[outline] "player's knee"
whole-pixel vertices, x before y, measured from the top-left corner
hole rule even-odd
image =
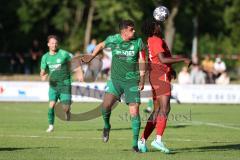
[[[49,106],[49,108],[54,108],[55,104],[56,104],[56,102],[50,101]]]
[[[130,103],[129,106],[129,111],[131,116],[138,116],[139,114],[139,104],[134,103]]]
[[[107,102],[103,102],[102,107],[102,108],[106,109],[110,109],[112,105],[112,103],[108,101]]]

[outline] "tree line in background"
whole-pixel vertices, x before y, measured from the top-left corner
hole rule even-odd
[[[231,55],[240,53],[240,1],[238,0],[171,0],[81,0],[10,0],[1,0],[0,11],[0,44],[0,53],[6,53],[27,52],[33,40],[37,39],[40,43],[43,49],[46,49],[46,37],[50,34],[57,34],[61,40],[61,46],[73,52],[79,50],[83,52],[91,38],[95,38],[99,41],[104,40],[109,34],[113,34],[118,31],[118,24],[121,19],[133,19],[136,23],[137,33],[142,36],[140,31],[142,22],[147,18],[152,17],[152,12],[156,6],[161,5],[168,7],[171,13],[168,20],[162,25],[165,32],[165,37],[173,53],[180,54],[184,54],[190,57],[192,50],[192,43],[194,36],[198,38],[197,53],[201,57],[205,54],[213,54]],[[197,27],[193,22],[197,22]]]

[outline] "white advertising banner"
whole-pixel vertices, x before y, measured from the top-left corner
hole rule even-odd
[[[240,104],[240,85],[185,85],[173,84],[172,92],[172,96],[177,99],[182,103],[205,103],[228,104]],[[29,102],[27,101],[34,102],[48,102],[48,89],[49,87],[48,82],[20,82],[16,81],[14,82],[0,81],[0,101],[20,101]],[[83,102],[100,102],[103,97],[104,91],[106,88],[106,83],[102,82],[103,83],[73,83],[72,96],[73,101]],[[142,102],[147,102],[148,99],[151,98],[151,87],[148,85],[146,85],[144,90],[142,93]]]

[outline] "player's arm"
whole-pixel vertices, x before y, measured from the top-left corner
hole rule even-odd
[[[100,51],[104,49],[105,45],[105,44],[106,43],[102,42],[98,44],[95,48],[92,54],[90,55],[85,55],[82,57],[82,61],[86,63],[88,63],[92,61],[100,52]]]
[[[139,52],[139,61],[138,59],[139,65],[140,79],[139,85],[139,89],[142,90],[144,89],[145,78],[146,66],[146,54],[144,48],[143,50]]]
[[[185,62],[183,63],[189,64],[190,62],[191,61],[187,58],[181,57],[165,57],[165,54],[163,53],[159,53],[158,56],[161,63],[166,64],[172,64],[180,62]]]
[[[40,74],[41,80],[44,81],[47,79],[48,75],[48,73],[43,69],[41,69]]]
[[[47,70],[46,72],[47,67],[46,58],[44,55],[41,60],[40,75],[42,81],[45,81],[47,79],[48,75]]]

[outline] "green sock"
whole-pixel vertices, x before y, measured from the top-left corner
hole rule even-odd
[[[136,115],[138,116],[131,117],[132,128],[133,136],[132,146],[135,147],[133,146],[138,146],[138,141],[140,129],[141,123],[140,119],[140,115]]]
[[[104,108],[102,108],[102,115],[104,122],[104,128],[109,129],[111,128],[110,121],[111,110],[108,110]]]
[[[147,108],[148,107],[152,109],[153,107],[153,100],[151,99],[149,99],[147,104]]]
[[[55,114],[54,113],[54,108],[49,108],[48,111],[48,121],[50,125],[53,125],[54,123]]]

